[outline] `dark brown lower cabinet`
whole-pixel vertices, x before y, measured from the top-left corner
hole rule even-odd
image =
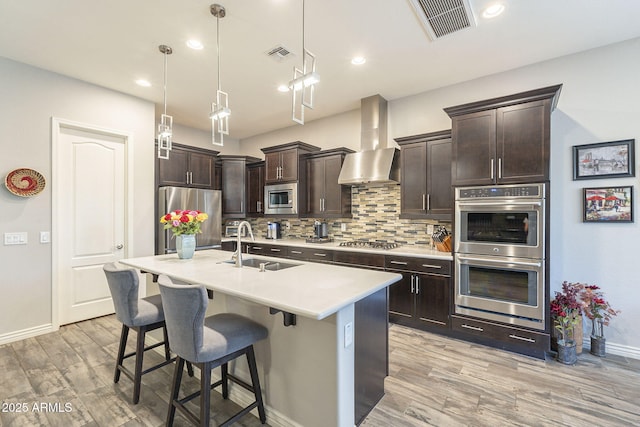
[[[451,286],[451,262],[444,260],[427,260],[419,258],[397,257],[387,256],[386,261],[386,270],[401,273],[403,279],[389,287],[389,320],[392,322],[429,331],[440,332],[448,331],[450,324]]]
[[[545,356],[550,347],[550,338],[549,334],[542,331],[534,331],[492,322],[466,316],[454,315],[452,318],[452,328],[451,335],[457,338],[476,343],[488,345],[492,347],[523,354],[540,359],[545,359]]]

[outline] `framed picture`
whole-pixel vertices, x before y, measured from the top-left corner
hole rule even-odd
[[[615,177],[631,177],[635,176],[634,165],[634,149],[635,139],[615,141],[575,146],[573,148],[573,180],[606,178]]]
[[[625,186],[623,187],[611,187],[583,188],[583,194],[584,211],[583,222],[633,222],[633,186]]]

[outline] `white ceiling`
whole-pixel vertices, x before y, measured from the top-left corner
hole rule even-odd
[[[301,66],[302,0],[20,0],[2,0],[0,4],[0,56],[69,76],[155,102],[157,114],[162,108],[163,55],[157,50],[160,43],[171,46],[174,52],[168,59],[168,113],[178,123],[200,129],[210,129],[208,116],[216,87],[216,19],[209,13],[209,5],[218,2],[227,8],[227,15],[220,23],[222,54],[222,88],[229,93],[231,111],[230,137],[239,139],[292,125],[290,95],[277,92],[277,86],[291,80],[293,66]],[[305,39],[307,48],[316,55],[321,80],[316,93],[316,107],[305,114],[306,122],[357,108],[361,98],[378,93],[390,100],[514,68],[640,36],[640,0],[503,0],[507,10],[499,17],[488,21],[480,17],[482,9],[496,0],[470,0],[478,25],[431,42],[408,0],[306,0]],[[265,54],[279,43],[297,55],[279,63]],[[186,48],[185,41],[198,37],[205,45],[204,50],[196,51]],[[349,63],[354,55],[366,55],[367,63],[357,67]],[[133,81],[144,77],[154,84],[149,88],[138,87]]]

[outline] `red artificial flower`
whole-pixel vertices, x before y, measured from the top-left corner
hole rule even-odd
[[[180,222],[184,223],[188,223],[189,221],[189,217],[186,215],[182,215],[180,218]]]

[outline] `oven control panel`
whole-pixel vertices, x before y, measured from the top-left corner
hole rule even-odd
[[[529,185],[502,185],[490,186],[474,187],[456,188],[456,199],[492,198],[544,198],[544,184],[531,184]]]

